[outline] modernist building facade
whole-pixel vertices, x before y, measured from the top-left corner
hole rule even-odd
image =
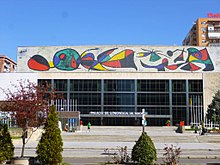
[[[187,35],[183,41],[183,45],[185,46],[189,45],[194,46],[211,46],[213,47],[220,46],[220,17],[216,18],[198,18],[194,25],[192,27]]]
[[[143,45],[137,46],[115,45],[109,46],[71,46],[37,47],[19,47],[17,60],[18,64],[18,75],[31,75],[32,79],[38,83],[50,83],[58,94],[62,94],[63,99],[55,101],[58,107],[57,111],[80,111],[80,116],[84,123],[90,122],[94,125],[141,125],[142,110],[144,109],[147,114],[147,119],[148,125],[165,125],[166,120],[170,120],[173,125],[183,121],[187,124],[201,122],[205,115],[207,106],[211,101],[213,96],[220,86],[219,74],[220,68],[220,48],[202,47],[156,47]]]

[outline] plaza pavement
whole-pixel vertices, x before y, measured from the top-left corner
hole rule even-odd
[[[82,131],[72,132],[62,132],[62,137],[64,145],[63,157],[67,158],[90,159],[94,158],[106,160],[107,156],[103,150],[107,148],[110,150],[110,154],[115,152],[118,147],[122,147],[127,146],[130,153],[135,143],[138,139],[142,132],[142,127],[140,126],[132,127],[128,126],[124,127],[118,126],[92,126],[89,132],[85,126]],[[180,157],[190,159],[219,159],[220,163],[220,135],[214,135],[208,134],[203,136],[196,134],[192,131],[181,133],[175,133],[176,127],[169,127],[165,126],[163,127],[146,127],[145,130],[150,137],[153,141],[157,150],[157,154],[158,158],[162,158],[164,153],[163,149],[166,145],[170,146],[171,145],[177,146],[181,148],[181,152]],[[27,156],[35,156],[35,148],[39,140],[39,137],[35,137],[30,140],[26,145],[25,154]],[[16,148],[15,153],[16,157],[20,155],[21,147],[21,140],[12,140]]]

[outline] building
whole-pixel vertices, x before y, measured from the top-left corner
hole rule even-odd
[[[0,53],[0,72],[15,72],[16,70],[16,66],[17,66],[16,62],[15,62],[11,59],[4,55],[1,55]]]
[[[19,79],[23,78],[28,79],[39,84],[46,83],[50,83],[55,90],[57,95],[61,94],[65,98],[56,101],[57,111],[80,111],[80,116],[84,124],[90,122],[94,125],[141,125],[142,111],[144,109],[146,113],[148,125],[165,125],[166,121],[170,120],[172,125],[178,124],[180,121],[184,121],[187,125],[194,123],[199,123],[204,119],[207,107],[215,93],[220,87],[220,47],[172,46],[159,47],[142,45],[137,46],[127,45],[111,45],[107,46],[59,46],[37,47],[18,47],[18,73],[2,74],[0,78],[0,82],[3,88],[7,88],[10,82],[14,82]],[[4,96],[0,95],[0,99],[4,99]]]
[[[220,18],[219,16],[215,18],[214,19],[210,12],[208,16],[212,18],[198,18],[196,22],[193,25],[189,32],[185,38],[182,43],[182,45],[187,46],[214,46],[212,47],[220,46]]]

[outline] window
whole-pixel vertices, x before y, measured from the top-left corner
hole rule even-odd
[[[137,104],[140,105],[158,105],[156,106],[161,105],[169,105],[169,94],[165,94],[159,93],[161,94],[153,93],[141,93],[137,95]]]
[[[99,93],[70,93],[70,99],[72,99],[76,100],[78,105],[101,105],[101,94]]]
[[[185,92],[186,90],[186,84],[185,80],[172,80],[172,91],[175,92]]]
[[[170,115],[170,110],[168,106],[166,107],[162,106],[164,107],[160,106],[162,107],[159,106],[155,107],[146,107],[142,106],[144,107],[138,107],[137,112],[142,112],[142,109],[145,109],[145,112],[149,115]]]
[[[202,80],[189,80],[189,92],[203,92],[203,84]]]
[[[104,105],[134,105],[134,94],[124,93],[105,93],[104,96]]]
[[[91,112],[97,112],[101,111],[101,107],[97,106],[78,106],[78,108],[82,114],[89,114]],[[91,120],[90,121],[91,123]]]
[[[107,91],[134,91],[134,80],[104,80],[104,90]]]
[[[101,91],[101,80],[70,80],[70,91]]]
[[[134,112],[134,107],[121,107],[115,106],[117,107],[108,106],[104,106],[104,112]]]
[[[167,92],[169,91],[169,81],[167,80],[138,80],[137,82],[137,86],[138,86],[137,90],[141,92]]]
[[[40,79],[38,80],[38,84],[39,86],[43,85],[44,86],[51,85],[51,80],[49,79]]]
[[[174,125],[178,124],[181,122],[179,121],[184,121],[186,124],[186,107],[173,107],[173,115],[172,113],[173,117],[173,121]]]
[[[55,79],[54,82],[54,87],[55,91],[67,91],[67,80],[59,79]]]
[[[172,96],[172,105],[179,105],[177,106],[182,105],[186,105],[186,95],[184,92],[183,94],[181,93],[182,94],[177,93],[173,93]]]
[[[206,32],[206,28],[203,27],[201,28],[202,32]]]
[[[206,34],[202,34],[201,36],[205,38],[206,38]]]

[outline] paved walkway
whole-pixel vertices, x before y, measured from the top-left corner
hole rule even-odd
[[[108,148],[112,153],[116,151],[118,147],[122,147],[127,146],[129,151],[131,151],[135,143],[138,139],[142,132],[142,127],[110,127],[92,126],[90,133],[84,126],[82,132],[62,132],[62,136],[64,144],[64,148],[63,157],[88,158],[106,158],[106,153],[105,155],[104,149]],[[163,148],[167,145],[174,145],[180,147],[182,151],[180,156],[183,158],[195,158],[200,159],[215,158],[220,159],[220,135],[209,135],[211,134],[201,136],[192,132],[186,132],[181,134],[175,132],[176,127],[146,127],[145,130],[152,139],[155,145],[158,154],[158,158],[162,158],[164,153]],[[28,142],[26,146],[25,155],[31,156],[35,155],[35,147],[37,146],[38,140],[35,139]],[[13,140],[16,148],[16,155],[20,155],[21,140]]]

